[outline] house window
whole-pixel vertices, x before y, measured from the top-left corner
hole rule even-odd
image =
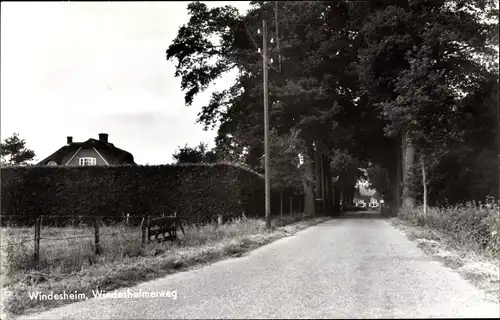
[[[81,157],[83,158],[79,158],[79,165],[82,166],[92,166],[96,165],[96,158],[92,157]]]

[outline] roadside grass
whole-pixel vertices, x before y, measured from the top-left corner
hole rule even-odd
[[[63,241],[40,241],[40,258],[37,264],[33,259],[33,243],[22,244],[8,247],[3,254],[6,258],[1,271],[4,276],[2,281],[4,294],[9,293],[4,299],[4,312],[13,316],[41,311],[79,300],[31,300],[28,293],[39,292],[43,294],[69,292],[83,293],[89,298],[93,297],[92,291],[97,289],[108,291],[130,286],[206,263],[214,262],[225,257],[239,256],[248,251],[292,234],[303,229],[329,219],[329,217],[313,217],[300,214],[273,219],[272,230],[268,231],[263,220],[257,219],[237,219],[223,225],[209,224],[198,227],[189,225],[185,227],[185,235],[179,234],[179,240],[175,242],[152,243],[145,246],[141,246],[141,233],[139,229],[131,229],[123,226],[103,227],[99,232],[103,234],[112,233],[116,234],[100,237],[101,255],[95,256],[93,237]],[[93,235],[93,230],[89,228],[62,229],[48,228],[41,232],[42,238],[47,234],[56,237],[83,235]],[[33,231],[25,228],[2,230],[4,241],[11,242]]]
[[[424,216],[423,207],[418,207],[412,210],[401,210],[398,214],[398,218],[430,230],[435,230],[445,234],[452,239],[451,245],[455,245],[456,249],[466,249],[494,258],[500,258],[500,220],[499,207],[494,205],[492,208],[485,208],[471,202],[462,205],[442,208],[434,207],[429,208]]]
[[[412,210],[401,210],[396,218],[392,218],[391,222],[405,233],[408,238],[416,243],[418,247],[435,259],[442,262],[446,266],[457,271],[486,293],[491,300],[498,302],[500,293],[500,267],[498,263],[500,256],[500,214],[496,205],[486,209],[474,203],[467,203],[459,206],[436,208],[437,207],[428,208],[426,216],[423,212],[423,207],[418,207]]]

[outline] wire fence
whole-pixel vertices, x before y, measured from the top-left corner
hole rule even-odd
[[[157,221],[165,218],[174,220],[179,223],[175,224],[175,228],[182,228],[182,217],[161,215],[137,217],[126,216],[124,220],[119,217],[106,215],[93,216],[87,215],[74,216],[46,215],[41,214],[37,216],[22,216],[18,215],[4,216],[0,216],[0,220],[3,220],[2,228],[6,228],[2,234],[2,242],[0,245],[0,250],[4,250],[8,248],[23,245],[29,243],[33,243],[33,255],[36,261],[39,259],[40,247],[41,240],[52,242],[53,241],[66,241],[80,239],[93,239],[96,256],[100,254],[100,241],[102,237],[109,236],[116,236],[139,235],[143,245],[149,243],[148,233],[151,232],[151,226]],[[92,220],[92,223],[81,224],[77,228],[71,223],[66,223],[65,226],[44,225],[44,220],[48,221],[49,218],[63,219],[67,221],[71,221],[77,219],[81,222],[85,220]],[[122,225],[118,230],[110,232],[102,232],[101,227],[107,224],[102,222],[104,218],[114,218],[118,223],[122,220]],[[42,236],[43,231],[48,232],[66,230],[66,232],[89,232],[85,234],[67,236]],[[17,219],[25,222],[21,228],[15,228],[20,224],[14,223],[12,229],[13,233],[9,233],[9,223],[5,223],[6,218],[11,221]],[[23,235],[18,239],[16,233],[19,229],[33,230],[29,238]],[[131,219],[141,219],[140,225],[130,224]],[[9,238],[5,244],[5,238]],[[30,223],[26,224],[27,219]]]
[[[39,260],[40,248],[40,242],[48,243],[62,241],[68,241],[84,239],[92,240],[96,256],[100,254],[100,242],[103,237],[129,237],[137,234],[138,241],[145,245],[150,241],[149,233],[156,220],[163,218],[176,218],[175,231],[170,227],[164,229],[168,231],[169,235],[164,237],[172,240],[176,239],[176,230],[188,225],[199,227],[208,223],[222,224],[245,215],[241,213],[228,216],[210,215],[202,214],[209,209],[197,204],[184,211],[193,213],[188,216],[179,215],[174,211],[161,207],[157,208],[157,214],[124,213],[112,215],[77,215],[70,213],[53,214],[49,212],[42,212],[35,215],[17,215],[3,212],[0,216],[0,227],[5,228],[0,239],[0,250],[28,244],[29,250],[33,250],[34,259]],[[273,202],[271,216],[281,216],[295,212],[300,212],[303,207],[302,195],[286,196],[281,195],[277,202]],[[174,195],[179,197],[182,190],[177,190]],[[156,228],[153,233],[158,234]],[[214,186],[207,186],[208,189]],[[64,233],[69,235],[60,235]]]
[[[158,214],[154,215],[134,216],[130,214],[124,214],[120,216],[112,215],[56,215],[52,214],[26,215],[10,215],[4,214],[0,215],[0,224],[3,229],[0,250],[8,248],[33,243],[34,258],[39,259],[40,241],[67,241],[81,239],[93,239],[96,254],[100,254],[99,249],[99,242],[102,237],[138,235],[143,245],[149,243],[148,233],[156,221],[162,218],[174,218],[177,224],[176,229],[183,229],[183,225],[193,225],[199,228],[201,224],[200,220],[195,216],[178,216],[174,211],[173,215]],[[292,214],[294,206],[299,213],[303,204],[292,196],[287,199],[283,199],[279,214],[283,217],[283,204],[289,202],[286,214]],[[219,216],[212,219],[214,223],[220,224],[246,216],[242,214],[223,217]],[[43,236],[43,233],[61,232],[61,231],[78,233],[86,230],[87,234],[82,234],[66,236],[49,235]],[[116,227],[112,232],[103,232],[102,226],[111,228]],[[18,233],[23,230],[30,233],[30,236]],[[9,243],[3,243],[6,237]],[[174,230],[174,240],[176,235]]]

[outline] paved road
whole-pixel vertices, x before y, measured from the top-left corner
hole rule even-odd
[[[226,260],[200,269],[181,273],[145,283],[130,289],[132,291],[177,290],[178,299],[93,299],[55,309],[31,317],[38,319],[87,319],[222,318],[382,318],[475,317],[499,317],[499,305],[485,301],[482,294],[459,275],[438,262],[432,261],[411,242],[385,221],[374,216],[358,216],[345,219],[334,219],[256,250],[243,257]]]

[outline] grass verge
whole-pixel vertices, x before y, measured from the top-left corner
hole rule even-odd
[[[97,289],[108,291],[132,286],[139,283],[208,263],[212,263],[227,257],[239,256],[246,252],[279,239],[292,235],[301,230],[329,219],[328,217],[311,217],[300,215],[296,215],[274,220],[272,231],[267,231],[264,221],[255,219],[240,219],[221,226],[209,225],[198,228],[192,225],[185,228],[186,234],[174,243],[155,243],[142,248],[139,235],[127,241],[110,238],[103,242],[104,249],[102,256],[94,256],[91,244],[87,241],[74,241],[72,245],[58,246],[49,243],[45,249],[41,251],[44,255],[38,264],[34,264],[25,248],[20,247],[7,252],[6,276],[4,280],[3,294],[10,293],[4,299],[4,314],[10,316],[39,312],[79,300],[30,300],[29,293],[35,292],[47,293],[78,292],[92,298],[92,291]]]
[[[421,207],[410,211],[400,211],[397,217],[390,219],[391,223],[399,229],[421,249],[433,258],[459,273],[477,287],[485,292],[489,299],[498,303],[500,296],[500,275],[498,243],[496,237],[498,230],[498,208],[488,209],[468,205],[448,208],[430,208],[425,217]]]

